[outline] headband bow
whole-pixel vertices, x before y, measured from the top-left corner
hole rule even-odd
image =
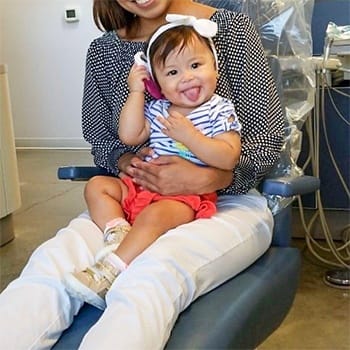
[[[174,26],[185,25],[191,26],[202,36],[207,38],[211,38],[215,36],[217,32],[217,23],[214,22],[210,20],[202,18],[200,19],[195,18],[197,17],[175,14],[168,14],[166,17],[167,22],[169,22],[169,24],[174,24]]]
[[[216,35],[217,31],[217,23],[207,19],[197,19],[196,17],[177,14],[169,14],[165,16],[168,23],[160,27],[152,36],[149,41],[146,55],[147,57],[147,61],[150,62],[150,49],[155,40],[163,33],[172,28],[177,27],[182,25],[191,26],[202,36],[209,39],[209,40]],[[216,51],[213,44],[211,43],[212,49],[216,60],[217,58]],[[149,72],[152,72],[151,68]]]

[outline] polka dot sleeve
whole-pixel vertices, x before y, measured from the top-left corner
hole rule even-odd
[[[130,50],[112,33],[106,33],[101,37],[92,42],[88,50],[86,61],[86,67],[82,111],[82,127],[84,139],[92,145],[91,152],[94,158],[94,163],[98,166],[106,169],[110,172],[116,175],[120,172],[117,166],[117,162],[120,156],[128,152],[136,152],[142,145],[135,147],[126,146],[119,140],[117,131],[119,123],[119,115],[122,107],[126,100],[128,94],[127,79],[130,68],[133,63],[133,57],[135,53],[143,48],[143,44],[132,45]]]
[[[253,24],[244,14],[236,14],[226,11],[218,11],[214,16],[219,25],[219,30],[215,43],[219,52],[219,59],[220,79],[217,92],[231,99],[234,103],[239,120],[242,125],[241,135],[242,141],[242,150],[239,164],[234,168],[232,185],[221,192],[227,194],[243,194],[258,184],[279,158],[283,141],[284,129],[284,120],[273,78],[258,35]]]

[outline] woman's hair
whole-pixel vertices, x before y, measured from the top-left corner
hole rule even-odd
[[[93,15],[94,21],[97,27],[102,31],[110,31],[117,30],[123,28],[127,29],[132,27],[134,23],[135,18],[133,14],[127,11],[120,6],[116,0],[94,0],[93,5]]]
[[[171,51],[172,51],[176,48],[180,52],[186,47],[190,44],[197,40],[199,40],[203,44],[207,46],[209,50],[213,53],[213,50],[210,41],[206,38],[200,35],[193,27],[186,25],[180,25],[167,30],[161,34],[155,39],[150,48],[149,53],[149,57],[151,68],[155,65],[164,65],[167,58]],[[214,65],[215,63],[215,59],[213,54]]]

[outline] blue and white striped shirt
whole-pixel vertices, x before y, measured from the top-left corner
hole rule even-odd
[[[219,134],[230,131],[235,131],[240,133],[241,127],[237,117],[233,103],[228,99],[214,94],[211,99],[195,109],[186,117],[192,122],[194,126],[206,136],[212,138]],[[150,146],[153,150],[156,157],[163,155],[175,155],[180,156],[199,165],[206,165],[202,161],[197,158],[185,145],[169,137],[162,132],[163,126],[156,118],[157,116],[168,117],[167,111],[171,104],[168,100],[162,99],[158,100],[153,100],[145,105],[145,116],[150,123]]]

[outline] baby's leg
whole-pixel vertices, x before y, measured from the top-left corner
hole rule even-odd
[[[106,176],[95,176],[87,183],[84,194],[90,215],[93,221],[99,226],[103,232],[107,223],[114,219],[119,217],[124,218],[124,213],[121,206],[122,200],[126,197],[128,190],[126,185],[118,178]]]
[[[101,309],[105,309],[105,295],[120,272],[124,271],[129,263],[155,241],[156,239],[169,230],[182,224],[190,222],[194,219],[194,213],[191,207],[181,202],[173,200],[162,200],[148,205],[137,217],[131,229],[112,254],[111,250],[93,265],[83,270],[65,276],[64,282],[70,295],[93,305]],[[107,247],[102,250],[108,250]]]
[[[159,237],[167,231],[180,225],[194,220],[194,212],[192,208],[185,203],[174,200],[165,199],[153,203],[144,208],[137,217],[130,231],[115,251],[115,254],[127,264],[128,264],[137,256],[141,253]]]

